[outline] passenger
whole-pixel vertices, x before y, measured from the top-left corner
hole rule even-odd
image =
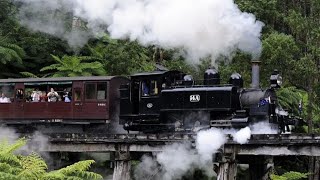
[[[32,98],[31,93],[32,92],[28,91],[26,97],[26,102],[32,102]]]
[[[32,102],[39,102],[40,100],[40,93],[37,88],[36,90],[35,88],[35,92],[34,90],[31,95],[32,99]]]
[[[10,103],[11,102],[10,99],[6,97],[5,93],[2,93],[0,99],[0,103]]]
[[[52,87],[50,91],[47,95],[48,99],[48,102],[57,102],[60,96],[59,96],[57,92],[56,93]]]
[[[18,100],[22,100],[23,98],[23,96],[24,94],[22,89],[18,89],[16,92],[16,99]]]
[[[69,96],[69,92],[66,91],[63,96],[64,100],[64,102],[71,102],[71,97]]]
[[[44,91],[42,91],[40,98],[40,102],[46,102],[47,100],[46,92]]]
[[[142,83],[143,96],[149,96],[149,88],[147,83],[145,82]]]

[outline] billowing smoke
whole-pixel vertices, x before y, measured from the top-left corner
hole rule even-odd
[[[252,132],[252,134],[277,134],[278,132],[278,125],[277,125],[274,127],[272,127],[270,123],[266,121],[263,121],[256,123],[250,126],[250,128]]]
[[[158,153],[154,157],[144,156],[141,163],[137,167],[135,170],[135,179],[142,179],[167,180],[179,179],[191,172],[197,169],[201,169],[210,177],[216,175],[213,169],[213,160],[214,156],[218,151],[227,141],[226,135],[230,134],[234,141],[240,144],[244,144],[248,142],[252,134],[274,134],[278,132],[272,128],[268,122],[261,122],[252,125],[252,126],[243,128],[239,130],[231,129],[218,129],[212,128],[198,132],[194,148],[191,143],[175,144],[165,147],[162,152]]]
[[[178,48],[189,60],[197,60],[201,58],[211,57],[213,60],[222,55],[228,57],[237,49],[252,54],[253,59],[261,55],[261,44],[260,37],[263,23],[257,20],[253,14],[241,12],[233,0],[126,0],[59,0],[55,1],[37,0],[15,0],[20,3],[19,17],[22,24],[35,31],[39,31],[51,34],[67,40],[71,46],[76,47],[83,46],[90,37],[106,32],[110,34],[112,38],[136,40],[143,45],[155,45],[165,48]],[[89,29],[85,31],[70,29],[71,24],[74,26],[84,26]],[[77,16],[87,23],[86,24],[76,21]],[[72,22],[68,27],[66,22]]]
[[[36,152],[46,156],[47,155],[42,152],[44,151],[48,144],[48,137],[39,132],[36,132],[31,135],[28,138],[27,144],[19,149],[18,150],[17,152],[20,153],[25,154],[29,154],[32,152]],[[6,141],[11,144],[13,143],[20,138],[21,138],[19,134],[14,130],[10,128],[6,127],[0,127],[0,141]]]
[[[249,127],[244,127],[246,128],[243,128],[238,131],[234,134],[233,133],[233,137],[234,141],[238,142],[239,144],[243,144],[247,143],[251,136],[251,131]]]
[[[214,174],[212,160],[213,162],[213,156],[218,150],[226,141],[226,137],[222,131],[218,129],[210,129],[198,133],[196,141],[196,148],[192,148],[192,143],[179,144],[175,144],[165,147],[162,152],[158,153],[154,158],[146,156],[142,157],[142,161],[135,170],[135,179],[145,179],[166,180],[179,179],[196,169],[200,169],[204,171],[208,176],[212,177]]]

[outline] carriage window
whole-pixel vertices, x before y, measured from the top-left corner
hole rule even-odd
[[[97,100],[103,100],[107,99],[107,84],[106,82],[104,83],[98,83],[97,86]]]
[[[81,101],[81,89],[75,89],[74,92],[74,100],[77,101]]]
[[[96,95],[95,97],[96,91],[96,84],[90,83],[91,84],[86,84],[85,87],[85,98],[88,99],[96,99]]]
[[[1,90],[0,97],[0,103],[8,103],[12,102],[12,101],[14,97],[14,84],[1,84],[0,87],[0,92]]]

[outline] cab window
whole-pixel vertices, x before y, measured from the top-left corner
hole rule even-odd
[[[141,95],[144,97],[153,96],[157,96],[159,92],[158,93],[158,88],[157,81],[153,80],[143,80],[145,81],[141,81]]]

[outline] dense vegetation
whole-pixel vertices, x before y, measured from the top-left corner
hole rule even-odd
[[[69,47],[67,42],[52,36],[38,32],[33,32],[22,26],[16,16],[18,9],[11,0],[0,0],[0,74],[0,78],[15,77],[35,77],[68,76],[107,75],[126,75],[140,71],[153,70],[155,62],[159,62],[170,69],[175,69],[187,71],[197,77],[201,77],[201,73],[211,63],[205,58],[200,65],[190,65],[181,57],[174,56],[176,50],[165,50],[154,47],[142,47],[138,43],[125,40],[112,40],[107,34],[97,39],[92,39],[82,48],[75,50]],[[280,71],[284,79],[284,88],[279,91],[280,103],[296,115],[301,115],[308,122],[305,131],[311,133],[320,131],[320,87],[319,83],[320,63],[320,0],[297,0],[293,1],[285,0],[235,0],[241,10],[255,14],[259,20],[265,23],[262,37],[263,51],[260,59],[262,63],[261,74],[261,84],[267,87],[270,74],[275,68]],[[250,56],[237,51],[230,63],[226,63],[222,60],[219,64],[219,69],[222,74],[222,78],[226,79],[233,72],[239,72],[245,80],[245,85],[250,86]],[[302,112],[297,110],[300,102],[303,106]],[[38,158],[34,154],[31,158]]]
[[[7,180],[65,180],[69,179],[80,180],[94,180],[103,179],[101,175],[88,171],[90,167],[94,162],[93,160],[89,160],[81,161],[60,169],[48,172],[48,167],[45,161],[39,155],[35,153],[31,153],[27,155],[20,155],[15,152],[25,145],[27,141],[25,139],[21,139],[12,144],[8,143],[8,141],[2,139],[0,142],[0,179],[2,180],[6,179]]]

